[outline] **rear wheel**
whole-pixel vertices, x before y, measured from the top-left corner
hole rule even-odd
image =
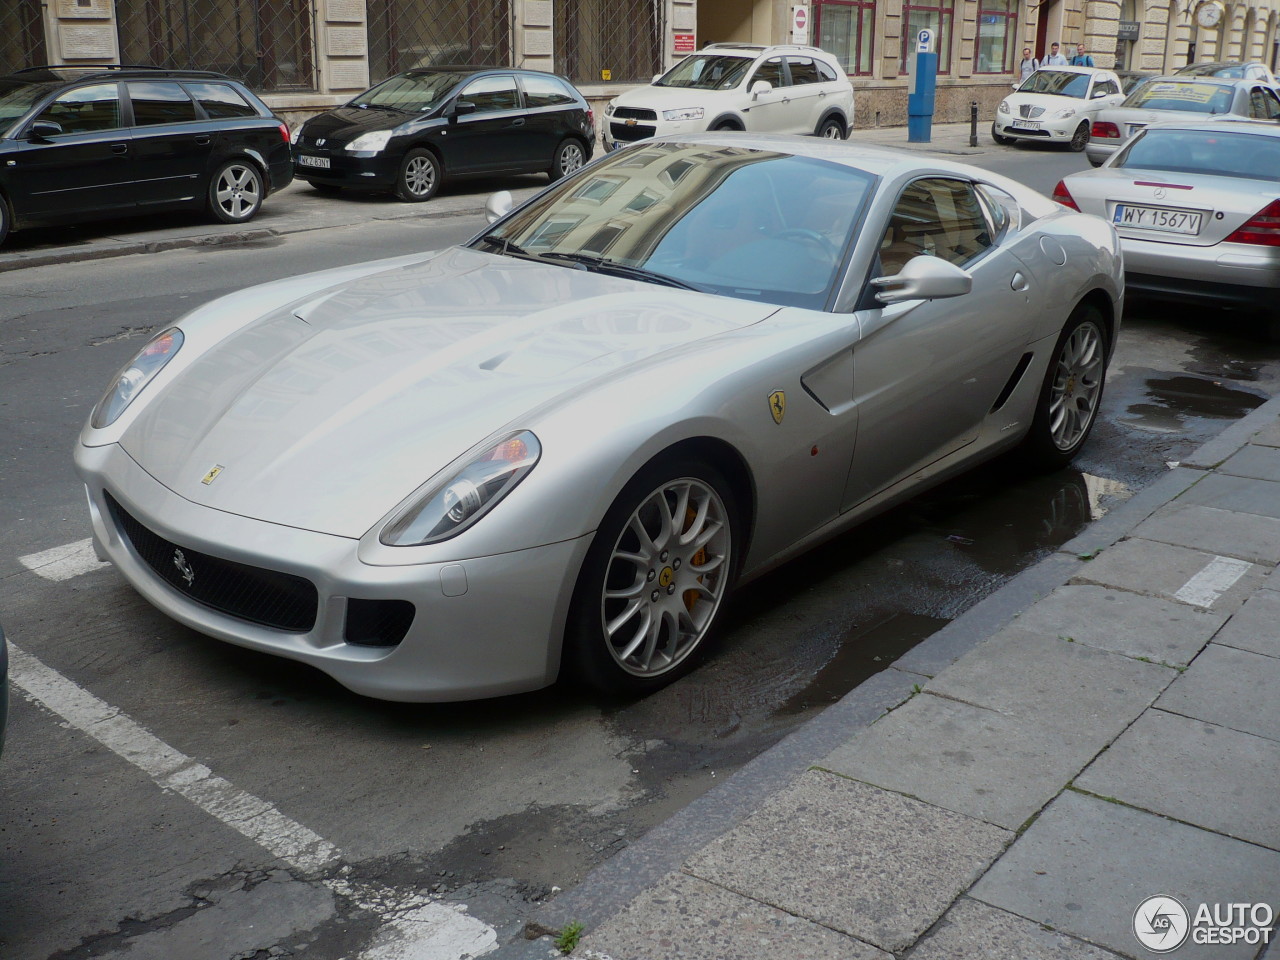
[[[1069,149],[1073,152],[1081,152],[1085,150],[1088,144],[1090,137],[1090,125],[1087,121],[1083,121],[1075,130],[1069,143]]]
[[[1036,465],[1051,469],[1065,466],[1085,443],[1094,424],[1103,392],[1107,362],[1107,335],[1102,315],[1096,307],[1080,304],[1073,312],[1058,338],[1040,393],[1031,429],[1024,441],[1023,453]]]
[[[582,167],[586,161],[585,151],[581,143],[570,136],[560,143],[555,153],[552,166],[548,171],[549,179],[553,182],[576,171]]]
[[[675,460],[648,466],[625,487],[599,527],[578,577],[566,640],[566,665],[590,686],[609,695],[642,695],[663,687],[690,670],[705,647],[732,582],[738,551],[736,507],[730,486],[714,467],[695,461]]]
[[[215,173],[210,182],[208,197],[208,208],[214,219],[224,223],[240,223],[250,221],[260,209],[264,193],[263,179],[257,168],[251,161],[235,160],[224,164]]]
[[[395,194],[398,199],[407,202],[422,202],[431,198],[438,190],[441,179],[441,169],[438,160],[429,150],[416,148],[408,151],[400,167],[396,181]]]
[[[741,131],[743,128],[736,122],[728,120],[724,120],[711,127],[712,131]]]
[[[816,132],[816,137],[841,140],[845,139],[845,132],[844,127],[838,118],[832,117],[824,120],[819,126]]]

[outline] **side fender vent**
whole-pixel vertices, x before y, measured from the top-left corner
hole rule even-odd
[[[998,411],[1005,405],[1027,370],[1033,355],[1031,351],[1022,355],[1005,385],[1002,389],[990,412]]]

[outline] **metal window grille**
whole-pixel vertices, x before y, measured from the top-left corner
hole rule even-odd
[[[368,0],[367,11],[370,78],[373,82],[412,68],[448,65],[500,66],[510,64],[510,5],[509,0]]]
[[[556,0],[554,11],[556,42],[555,69],[576,82],[601,82],[603,70],[608,70],[612,81],[646,81],[663,69],[661,0]]]
[[[8,2],[0,2],[0,76],[25,67],[47,64],[47,59],[41,15],[41,0],[17,0],[16,4]]]
[[[259,92],[315,89],[312,0],[117,0],[116,9],[122,62],[171,68],[216,70],[240,79]]]

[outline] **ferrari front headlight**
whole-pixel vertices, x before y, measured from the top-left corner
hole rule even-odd
[[[151,339],[119,373],[109,389],[96,406],[92,414],[91,423],[94,428],[101,429],[115,422],[136,397],[180,349],[184,339],[182,332],[177,327],[167,329]]]
[[[474,457],[443,482],[432,487],[386,526],[379,539],[387,546],[416,546],[438,542],[454,536],[479,520],[517,485],[537,463],[542,450],[536,438],[530,431],[522,431],[503,438]]]

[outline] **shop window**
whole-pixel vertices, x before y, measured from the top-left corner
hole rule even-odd
[[[979,0],[978,29],[975,45],[974,73],[1012,73],[1015,65],[1014,60],[1016,44],[1017,16],[1017,0]]]
[[[504,0],[434,0],[429,4],[414,0],[367,0],[367,20],[370,80],[374,83],[409,69],[450,65],[506,66],[510,64],[509,33],[510,4]]]
[[[938,74],[945,75],[951,73],[951,35],[954,6],[954,0],[925,0],[918,4],[907,1],[903,8],[902,52],[899,71],[904,74],[910,70],[910,58],[914,58],[915,38],[921,29],[931,29],[935,38],[935,50],[938,55]]]
[[[875,0],[817,0],[814,4],[816,26],[817,46],[834,54],[847,74],[869,76],[872,72],[874,37]]]

